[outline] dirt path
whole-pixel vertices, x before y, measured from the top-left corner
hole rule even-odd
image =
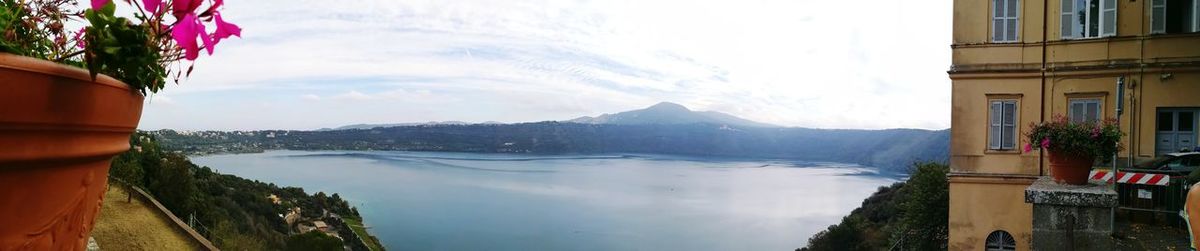
[[[117,186],[112,186],[105,195],[100,214],[97,218],[95,227],[91,234],[99,245],[101,250],[199,250],[184,233],[173,226],[171,221],[164,215],[154,209],[153,205],[139,200],[136,195],[131,202],[126,202],[127,195],[124,189]]]

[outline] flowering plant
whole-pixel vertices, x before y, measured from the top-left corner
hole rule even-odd
[[[1037,123],[1030,123],[1030,129],[1026,134],[1027,142],[1024,149],[1027,153],[1035,149],[1045,149],[1054,154],[1087,157],[1095,157],[1103,162],[1107,162],[1111,160],[1114,154],[1121,150],[1120,139],[1123,135],[1117,126],[1115,118],[1109,118],[1102,121],[1075,123],[1070,122],[1066,117],[1057,114],[1052,121]]]
[[[127,5],[133,7],[132,15],[139,23],[116,15],[116,3],[112,0],[91,0],[90,9],[80,10],[75,0],[0,0],[0,51],[58,62],[87,68],[94,78],[99,74],[105,74],[122,81],[144,94],[162,89],[168,77],[173,77],[175,81],[190,74],[202,49],[211,55],[219,42],[232,36],[240,36],[241,28],[223,19],[220,12],[224,0],[121,0]],[[85,25],[77,31],[69,30],[65,26],[77,23]]]

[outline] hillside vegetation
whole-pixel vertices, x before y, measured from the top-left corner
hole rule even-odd
[[[385,150],[560,154],[633,153],[697,155],[704,156],[781,158],[852,163],[882,168],[886,171],[903,172],[906,167],[896,163],[912,163],[916,161],[944,161],[948,159],[949,130],[934,131],[914,129],[866,130],[847,130],[792,128],[735,127],[705,123],[628,125],[541,122],[517,124],[430,125],[346,130],[314,131],[264,131],[226,132],[218,131],[184,132],[165,130],[149,132],[160,137],[165,147],[191,154],[243,152],[258,152],[275,149],[308,150]]]
[[[948,193],[947,166],[943,164],[926,163],[914,165],[913,173],[909,180],[880,188],[877,192],[865,199],[860,207],[854,210],[838,224],[833,225],[811,237],[807,246],[796,250],[805,251],[892,250],[945,250],[948,231]]]
[[[109,176],[118,182],[113,185],[140,187],[147,191],[173,213],[186,221],[220,248],[228,250],[296,250],[288,247],[287,243],[328,243],[335,240],[338,244],[336,250],[341,250],[342,240],[328,236],[298,235],[293,225],[289,226],[281,216],[293,208],[300,208],[303,218],[323,219],[327,222],[336,223],[336,218],[354,219],[357,223],[362,221],[356,208],[352,207],[336,193],[329,196],[322,192],[311,195],[298,187],[280,187],[273,184],[249,180],[232,175],[219,173],[208,167],[198,166],[192,163],[182,154],[164,151],[154,136],[136,132],[130,139],[132,149],[114,159]],[[351,232],[348,227],[341,227],[346,231],[338,232],[352,250],[368,250]],[[271,194],[280,198],[278,203],[268,198]],[[124,200],[129,198],[106,198],[110,200]],[[324,238],[316,241],[310,238]]]

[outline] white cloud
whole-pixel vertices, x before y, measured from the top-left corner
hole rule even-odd
[[[314,111],[332,108],[334,104],[314,100],[369,101],[392,106],[440,104],[431,110],[376,109],[333,118],[285,119],[270,109],[215,111],[211,114],[254,113],[249,120],[213,120],[213,128],[266,128],[271,126],[304,129],[330,124],[443,120],[484,121],[529,121],[562,119],[639,108],[661,101],[675,101],[699,110],[717,110],[756,120],[783,125],[830,128],[949,127],[949,81],[945,74],[949,61],[951,1],[923,1],[864,0],[855,2],[852,8],[843,2],[806,0],[749,1],[694,1],[672,0],[640,1],[557,1],[547,0],[475,1],[363,0],[359,1],[265,0],[227,2],[223,17],[244,27],[243,38],[223,41],[214,56],[201,58],[190,80],[165,92],[177,96],[222,92],[248,93],[243,101],[229,96],[230,102],[247,102],[274,92],[300,92],[302,102],[282,107]],[[156,113],[147,113],[144,125],[168,127],[176,122],[155,119]]]
[[[168,106],[175,105],[176,103],[173,99],[165,95],[161,94],[152,94],[149,99],[147,105],[161,105]]]
[[[371,100],[376,98],[354,90],[351,91],[331,97],[332,100],[341,100],[360,101]]]

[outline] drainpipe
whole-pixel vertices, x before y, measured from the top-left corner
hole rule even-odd
[[[1040,112],[1041,122],[1046,121],[1046,82],[1047,62],[1048,28],[1048,6],[1050,1],[1043,1],[1043,19],[1041,43],[1041,68],[1040,72],[1041,76],[1040,81],[1041,87],[1040,91],[1042,94],[1040,98]],[[1043,149],[1039,149],[1039,160],[1038,164],[1039,168],[1039,176],[1044,176],[1044,161],[1041,153],[1045,153]],[[1034,142],[1028,142],[1031,144]]]
[[[1117,97],[1115,110],[1116,114],[1116,125],[1120,132],[1120,126],[1121,116],[1123,112],[1124,96],[1125,76],[1118,77],[1116,87],[1116,97]],[[1113,191],[1117,191],[1117,181],[1116,177],[1119,177],[1118,159],[1116,158],[1120,155],[1118,151],[1112,154],[1111,166],[1112,170],[1111,171],[1113,179],[1109,180],[1110,187]],[[1110,209],[1110,234],[1115,234],[1116,225],[1115,224],[1115,215],[1116,207]],[[1120,144],[1119,139],[1115,144]]]
[[[1120,130],[1120,124],[1124,106],[1125,80],[1126,80],[1125,76],[1119,76],[1117,80],[1116,89],[1116,104],[1115,111],[1116,125]],[[1119,177],[1118,162],[1119,152],[1115,152],[1112,156],[1112,162],[1111,166],[1114,177]],[[1116,183],[1115,178],[1109,182],[1114,191],[1116,190]],[[1120,144],[1119,139],[1117,144]]]

